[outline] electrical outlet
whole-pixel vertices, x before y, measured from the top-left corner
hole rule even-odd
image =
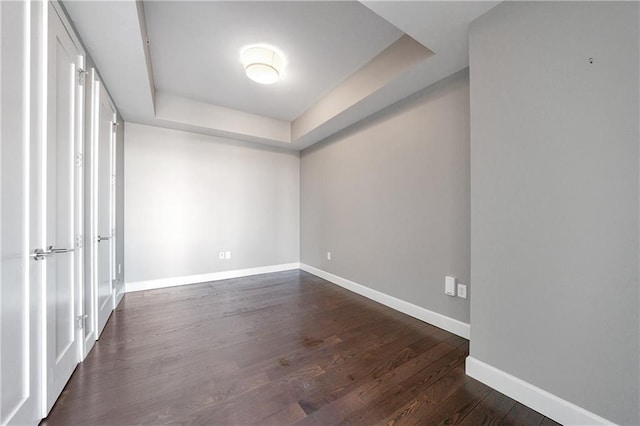
[[[458,285],[457,283],[457,295],[458,297],[466,299],[467,297],[467,286],[459,283]]]
[[[327,260],[331,260],[331,252],[327,252]]]
[[[225,253],[223,252],[219,252],[219,260],[224,260],[225,258]]]
[[[229,251],[225,252],[225,256],[223,257],[227,260],[231,259],[231,253],[232,252]]]

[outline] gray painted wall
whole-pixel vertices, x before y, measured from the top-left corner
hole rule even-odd
[[[465,283],[469,283],[469,95],[468,74],[465,70],[438,83],[362,122],[342,133],[303,151],[301,155],[301,262],[340,276],[395,297],[464,322],[469,322],[469,301],[444,295],[444,275],[454,275]],[[326,256],[328,250],[333,255],[330,261]]]
[[[131,282],[192,275],[295,262],[299,261],[299,158],[298,153],[230,141],[216,137],[135,124],[126,123],[125,128],[125,235],[125,263],[127,267],[127,282]],[[218,260],[219,251],[232,251],[232,260]]]
[[[585,2],[511,2],[502,4],[475,21],[470,28],[471,110],[471,263],[473,294],[471,301],[471,356],[610,420],[623,424],[638,424],[639,378],[639,168],[638,3]]]

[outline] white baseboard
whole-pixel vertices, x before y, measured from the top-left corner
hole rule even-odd
[[[470,325],[460,321],[432,311],[386,294],[349,280],[311,266],[301,263],[299,268],[305,271],[331,282],[346,289],[356,293],[413,317],[443,329],[466,339],[470,339]]]
[[[126,283],[126,292],[133,292],[154,289],[193,284],[255,275],[267,273],[278,272],[290,270],[299,269],[299,263],[292,263],[267,266],[219,272],[161,279],[131,282]]]
[[[564,425],[610,425],[614,423],[584,409],[533,385],[470,356],[466,360],[466,374],[517,401]]]

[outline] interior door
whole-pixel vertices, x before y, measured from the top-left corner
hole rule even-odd
[[[103,85],[96,81],[98,97],[97,134],[95,152],[97,156],[95,160],[96,168],[96,187],[97,191],[96,202],[97,266],[96,276],[97,280],[97,305],[98,337],[104,328],[114,307],[114,293],[113,282],[114,278],[115,222],[114,208],[115,184],[114,153],[116,124],[116,111],[106,92]]]
[[[84,344],[83,357],[86,357],[95,344],[97,338],[96,301],[97,297],[96,290],[96,281],[94,277],[96,270],[96,254],[97,246],[95,242],[97,235],[95,228],[95,210],[96,204],[94,200],[96,193],[94,171],[96,167],[93,160],[96,156],[94,152],[96,147],[94,141],[97,137],[96,135],[98,123],[98,92],[99,86],[95,84],[97,80],[97,71],[92,67],[87,76],[87,83],[90,89],[86,91],[87,97],[87,114],[90,119],[90,124],[87,128],[86,138],[91,141],[87,146],[86,158],[87,172],[85,176],[88,203],[85,207],[85,214],[87,218],[84,229],[87,240],[84,262],[86,266],[83,279],[83,292],[84,334]]]
[[[125,284],[122,278],[122,260],[118,256],[123,252],[122,223],[122,219],[119,215],[118,206],[117,200],[123,189],[122,181],[118,181],[119,169],[122,165],[122,153],[117,149],[124,146],[124,132],[123,121],[118,121],[116,116],[116,123],[114,127],[113,144],[113,177],[112,200],[112,208],[113,232],[114,240],[112,244],[113,250],[114,290],[114,310],[122,300],[125,294]]]
[[[0,231],[0,424],[37,424],[42,416],[42,300],[42,262],[36,260],[29,253],[42,245],[41,222],[42,217],[41,194],[38,183],[42,178],[39,157],[41,141],[37,132],[31,132],[31,111],[42,111],[37,92],[33,96],[35,102],[31,102],[30,77],[36,80],[41,73],[37,63],[30,60],[30,47],[38,47],[39,40],[28,29],[42,11],[40,3],[25,2],[0,2]]]
[[[82,145],[82,94],[79,71],[83,65],[83,54],[66,30],[55,9],[49,5],[48,104],[45,195],[46,199],[46,238],[45,255],[47,358],[47,412],[51,409],[80,360],[82,336],[77,318],[81,311],[79,265],[81,261],[80,245],[76,246],[76,232],[80,241],[81,226],[77,217],[82,205],[78,194],[80,177],[75,166],[75,158]]]

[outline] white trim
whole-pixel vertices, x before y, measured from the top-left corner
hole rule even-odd
[[[60,0],[54,0],[50,2],[50,3],[61,21],[65,29],[69,35],[72,41],[80,52],[82,57],[86,56],[83,45],[75,32],[63,7]],[[84,63],[80,66],[84,68]]]
[[[615,423],[601,417],[557,396],[470,356],[466,360],[466,374],[519,402],[564,425],[611,425]]]
[[[97,227],[97,195],[98,191],[97,174],[97,152],[99,113],[100,82],[96,77],[96,70],[92,66],[91,73],[91,100],[90,137],[88,143],[88,149],[82,164],[85,166],[85,171],[89,176],[89,195],[88,206],[89,226],[84,238],[85,246],[88,251],[89,285],[91,288],[91,295],[90,312],[85,312],[92,324],[93,333],[96,341],[98,337],[98,330],[97,273],[97,266],[98,262],[97,251],[97,238],[98,234]]]
[[[470,338],[470,325],[460,321],[432,311],[378,291],[330,273],[302,263],[301,262],[300,269],[317,276],[337,285],[408,315],[443,329],[466,339]]]
[[[39,217],[38,246],[46,247],[47,220],[46,211],[46,196],[45,191],[47,180],[47,159],[46,154],[48,135],[48,97],[49,89],[48,85],[49,37],[49,9],[47,0],[38,1],[41,21],[35,27],[41,30],[39,64],[38,62],[39,72],[38,101],[40,101],[38,112],[39,123],[35,126],[38,132],[37,144],[39,168],[39,186],[29,189],[37,192],[38,204],[37,208]],[[41,418],[47,417],[47,405],[46,390],[48,386],[47,351],[47,318],[46,313],[47,297],[46,275],[44,261],[39,272],[41,289],[40,297],[40,389],[38,389],[41,414]]]
[[[254,275],[298,269],[300,265],[297,263],[292,263],[266,266],[236,270],[225,271],[195,275],[143,281],[129,282],[125,284],[125,292],[132,292],[193,284],[226,279],[250,276]]]

